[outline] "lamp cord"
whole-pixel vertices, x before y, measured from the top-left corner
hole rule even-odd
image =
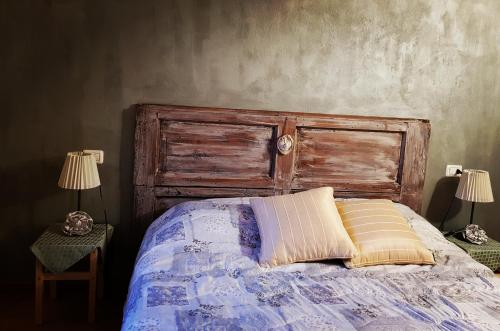
[[[103,197],[102,189],[102,185],[99,185],[99,191],[101,200],[101,204],[102,204],[105,222],[105,244],[104,248],[107,248],[108,240],[107,231],[108,233],[108,224],[107,213]],[[104,275],[105,271],[104,264],[104,254],[103,257],[103,264],[102,269],[103,267],[102,274],[103,279],[101,279],[101,282],[105,281],[104,280]]]
[[[107,235],[108,226],[107,213],[103,197],[102,189],[102,185],[100,185],[99,188],[100,196],[103,209],[105,222],[105,243],[107,246],[108,242]]]
[[[454,194],[453,197],[444,216],[444,217],[441,222],[438,229],[442,232],[444,228],[444,224],[448,216],[454,202],[456,197]],[[459,169],[457,169],[454,175],[457,176],[462,174],[463,172]]]
[[[441,231],[445,230],[444,229],[444,224],[447,218],[452,207],[456,197],[454,195],[453,198],[451,201],[445,214],[438,229]]]

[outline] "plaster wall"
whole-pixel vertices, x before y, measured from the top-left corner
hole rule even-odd
[[[116,227],[114,264],[120,266],[134,260],[134,251],[124,255],[132,202],[132,153],[134,118],[130,106],[137,103],[155,103],[349,114],[428,118],[433,124],[425,190],[425,213],[431,221],[439,223],[458,183],[442,178],[446,164],[463,164],[465,168],[489,169],[496,199],[500,200],[500,2],[494,0],[320,1],[213,1],[160,1],[8,0],[0,2],[0,80],[1,122],[0,250],[10,253],[1,276],[13,281],[32,279],[34,259],[27,248],[45,228],[76,207],[76,194],[57,188],[57,180],[66,152],[83,148],[104,149],[105,163],[100,170],[110,220]],[[476,221],[494,237],[500,240],[500,202],[477,205]],[[102,219],[98,191],[84,191],[83,207],[98,219]],[[457,227],[467,221],[468,203],[457,202],[448,228]]]

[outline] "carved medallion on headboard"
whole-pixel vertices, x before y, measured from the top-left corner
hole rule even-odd
[[[327,185],[335,187],[335,197],[357,197],[386,198],[403,203],[420,213],[430,128],[428,120],[264,111],[177,106],[149,105],[138,105],[135,138],[135,156],[134,167],[135,221],[143,229],[158,215],[175,204],[185,201],[217,197],[261,196],[287,193]]]

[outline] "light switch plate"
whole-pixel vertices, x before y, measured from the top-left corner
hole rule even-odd
[[[458,169],[461,173],[462,169],[462,165],[447,165],[446,168],[446,176],[448,177],[450,177],[461,176],[457,173]]]
[[[84,149],[83,152],[88,153],[89,153],[93,154],[96,159],[96,163],[100,165],[104,163],[104,152],[101,150],[88,150]]]

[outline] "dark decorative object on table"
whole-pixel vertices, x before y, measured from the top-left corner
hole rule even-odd
[[[83,236],[87,234],[92,231],[93,220],[88,213],[81,211],[76,211],[67,214],[66,219],[62,226],[63,233],[70,236],[75,235],[79,236]]]
[[[488,238],[485,231],[477,225],[475,224],[470,224],[468,225],[467,225],[462,233],[464,239],[472,243],[477,244],[479,245],[484,243],[487,242]]]

